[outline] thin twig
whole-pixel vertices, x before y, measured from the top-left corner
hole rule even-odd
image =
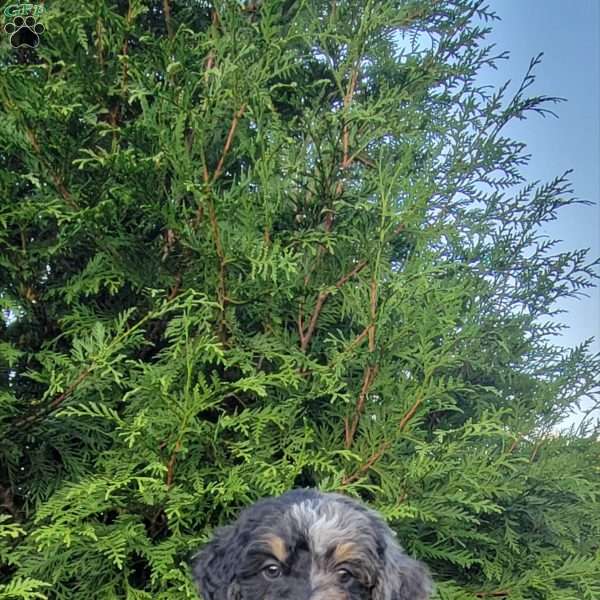
[[[311,316],[308,327],[305,334],[301,329],[300,332],[301,348],[302,352],[306,352],[312,338],[318,318],[323,306],[330,294],[326,291],[321,291],[318,296],[313,313]]]
[[[229,130],[223,151],[211,180],[213,184],[221,175],[225,159],[229,151],[237,127],[240,120],[244,113],[246,106],[244,103],[239,110],[235,113],[231,124]]]
[[[352,424],[350,426],[347,418],[344,420],[345,424],[345,447],[349,449],[352,444],[360,419],[364,409],[364,405],[367,394],[375,379],[378,369],[378,365],[370,365],[364,370],[363,382],[352,420]],[[374,354],[376,347],[375,343],[376,325],[377,299],[377,282],[374,274],[371,279],[370,292],[370,313],[371,321],[369,326],[366,330],[369,338],[369,345],[368,349],[370,354]]]
[[[104,55],[103,32],[103,26],[100,17],[98,17],[96,23],[96,39],[97,37],[96,48],[97,56],[99,65],[102,71],[105,71]]]
[[[127,29],[122,47],[122,54],[125,58],[124,63],[123,73],[122,88],[123,93],[125,93],[127,89],[128,81],[128,38],[129,28],[131,24],[133,15],[131,0],[129,0],[128,5],[128,10],[126,20]]]
[[[168,37],[171,38],[173,37],[173,33],[171,15],[170,3],[169,0],[163,0],[163,9],[166,27],[167,29]]]
[[[530,458],[529,461],[531,464],[535,459],[536,457],[543,444],[546,442],[545,438],[541,438],[534,446],[534,448]]]
[[[342,171],[350,167],[353,159],[349,152],[349,132],[348,123],[344,122],[342,133],[342,146],[343,156],[339,166]],[[346,113],[350,106],[353,99],[358,76],[358,67],[354,66],[351,72],[349,84],[343,99],[344,111]],[[335,211],[329,208],[326,213],[323,223],[324,230],[328,233],[332,230],[335,217]],[[317,251],[317,255],[310,270],[306,275],[304,281],[305,287],[310,280],[310,276],[316,269],[324,251],[324,247],[320,245]],[[340,198],[344,188],[343,182],[340,178],[337,183],[335,189],[335,198]]]
[[[411,407],[405,414],[402,418],[399,424],[399,430],[403,431],[410,421],[411,421],[420,405],[423,403],[424,394],[420,394],[417,399]]]
[[[23,517],[21,513],[14,500],[14,495],[11,488],[5,488],[0,484],[0,507],[4,508],[11,515],[15,521],[19,522],[22,521]]]
[[[67,398],[69,398],[81,384],[95,369],[99,365],[92,359],[87,367],[81,371],[74,381],[67,387],[68,388],[48,404],[27,417],[17,420],[14,424],[17,428],[34,422],[47,416],[61,406]],[[117,344],[137,330],[152,317],[152,313],[148,313],[129,328],[118,335],[111,341],[107,347],[109,350]],[[171,298],[166,304],[173,300]]]
[[[384,453],[390,445],[390,442],[384,441],[380,446],[378,450],[372,454],[369,458],[356,472],[351,475],[345,477],[342,481],[342,486],[346,486],[358,479],[365,473],[382,457]]]
[[[217,295],[221,310],[219,329],[219,337],[222,342],[226,343],[225,322],[225,306],[229,301],[226,286],[226,259],[223,247],[220,229],[213,200],[211,187],[222,174],[225,161],[231,147],[238,124],[246,109],[245,102],[234,114],[222,152],[212,177],[209,173],[204,155],[202,152],[202,176],[205,187],[206,203],[212,236],[219,264]],[[201,221],[204,209],[203,204],[199,204],[192,222],[193,229],[197,227]]]
[[[226,260],[222,244],[219,225],[214,204],[210,196],[207,200],[209,217],[212,235],[219,263],[219,271],[218,275],[219,279],[217,290],[218,301],[221,308],[220,312],[219,333],[219,339],[224,343],[226,342],[225,323],[225,306],[228,300],[226,286]]]
[[[351,424],[346,417],[345,422],[345,446],[348,450],[352,444],[364,407],[368,392],[374,381],[378,371],[378,365],[369,365],[364,369],[363,379],[357,403]]]
[[[26,128],[26,134],[34,150],[43,166],[46,168],[55,186],[69,207],[76,211],[79,208],[69,192],[59,174],[54,171],[49,163],[44,158],[42,154],[40,145],[34,132],[30,128]]]
[[[210,70],[213,68],[214,64],[214,55],[213,50],[211,50],[208,55],[207,60],[206,58],[205,72],[204,77],[205,81],[207,83]]]
[[[48,405],[37,412],[15,422],[15,426],[18,428],[25,425],[29,425],[46,416],[59,407],[66,399],[70,397],[79,386],[91,373],[93,369],[93,366],[89,366],[81,372],[73,382],[69,385],[65,391],[58,396]]]
[[[507,452],[509,454],[511,454],[517,448],[518,444],[521,439],[521,434],[519,434],[513,441]]]
[[[175,469],[177,454],[181,448],[181,440],[177,440],[173,451],[170,457],[167,467],[166,485],[169,489],[172,485],[174,480]]]
[[[377,300],[377,282],[374,274],[371,280],[370,293],[370,306],[371,322],[371,326],[369,330],[369,352],[372,353],[375,351],[375,344],[376,322]]]
[[[332,293],[331,289],[321,291],[318,295],[314,310],[311,316],[308,327],[305,334],[302,326],[299,330],[302,351],[306,352],[313,336],[320,313],[325,302]],[[339,279],[333,287],[335,289],[339,289],[349,280],[355,276],[368,264],[366,260],[362,260],[348,273]]]
[[[342,140],[343,148],[343,157],[341,165],[342,170],[350,166],[351,162],[349,151],[349,129],[347,120],[345,120],[343,128]],[[352,101],[356,85],[358,74],[357,66],[352,69],[350,80],[347,91],[344,97],[344,110],[346,114]]]
[[[146,347],[142,349],[139,355],[139,360],[145,360],[152,350],[158,341],[158,337],[165,325],[164,319],[160,319],[154,323],[154,324],[146,337],[149,343]],[[181,293],[182,275],[182,271],[179,271],[175,276],[175,281],[171,288],[167,297],[168,302],[176,298]]]
[[[372,326],[370,323],[348,346],[342,353],[347,353],[354,349],[361,344],[363,340],[367,337]]]

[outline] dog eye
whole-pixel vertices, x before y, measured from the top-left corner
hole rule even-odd
[[[264,576],[268,579],[276,579],[281,575],[282,571],[280,566],[275,564],[269,564],[262,569]]]
[[[337,572],[339,582],[343,584],[349,582],[354,576],[349,570],[342,568],[343,569],[338,569]]]

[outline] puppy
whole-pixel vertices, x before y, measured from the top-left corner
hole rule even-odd
[[[425,566],[407,556],[395,540],[395,535],[377,514],[354,500],[342,495],[303,489],[288,492],[279,497],[263,499],[242,511],[237,521],[231,525],[217,529],[213,539],[197,555],[193,565],[194,578],[204,600],[427,600],[432,592],[432,583]]]

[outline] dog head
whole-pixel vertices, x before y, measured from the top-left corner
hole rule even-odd
[[[235,524],[217,529],[212,541],[197,555],[193,568],[195,579],[204,600],[428,600],[432,591],[432,583],[425,566],[407,556],[396,541],[393,533],[376,513],[346,496],[309,490],[294,490],[279,497],[264,499],[242,511]]]

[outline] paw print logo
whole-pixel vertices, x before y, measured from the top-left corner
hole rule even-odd
[[[18,16],[11,22],[5,24],[4,29],[6,33],[10,35],[10,43],[15,48],[23,46],[27,46],[31,48],[36,48],[39,44],[40,40],[39,36],[44,30],[44,26],[36,22],[35,18],[32,15],[25,18]]]

